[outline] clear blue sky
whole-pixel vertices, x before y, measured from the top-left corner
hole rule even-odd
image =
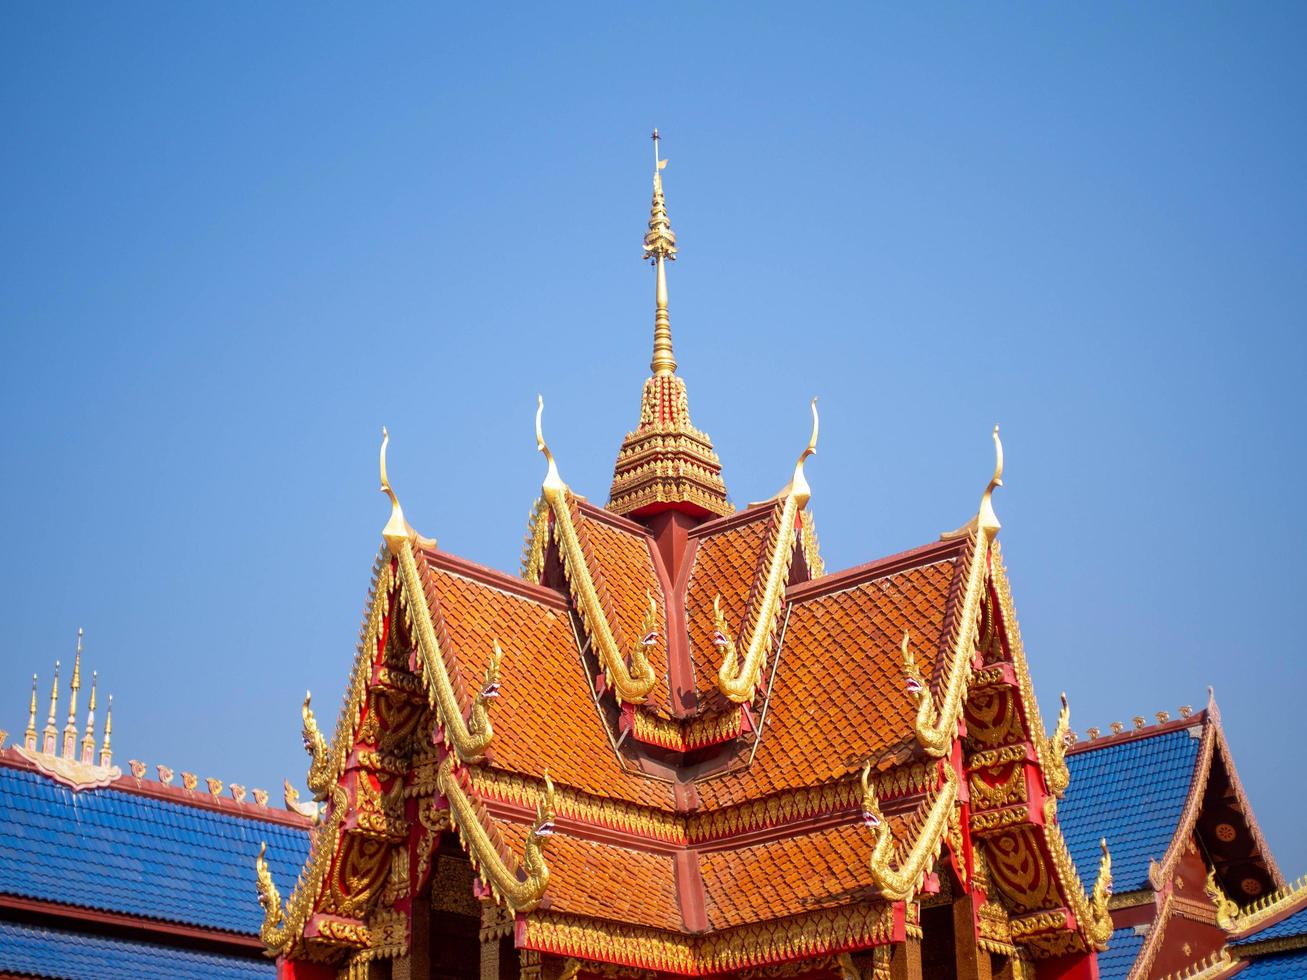
[[[735,500],[757,499],[783,484],[808,431],[807,398],[822,396],[821,453],[808,468],[827,564],[837,569],[928,541],[972,516],[991,465],[990,426],[1002,422],[1009,467],[996,503],[1026,645],[1046,715],[1067,689],[1077,730],[1217,695],[1249,794],[1287,873],[1307,872],[1300,738],[1304,705],[1304,311],[1307,307],[1307,69],[1303,5],[936,5],[910,14],[866,5],[500,6],[487,18],[397,5],[7,5],[0,14],[0,215],[0,541],[2,727],[22,732],[31,673],[71,656],[75,628],[87,628],[87,662],[116,696],[116,754],[278,791],[282,776],[304,777],[297,703],[311,686],[329,723],[344,685],[387,504],[376,490],[378,430],[391,427],[391,473],[412,523],[450,551],[512,571],[543,471],[531,430],[537,390],[564,475],[579,492],[604,500],[619,439],[635,421],[650,348],[653,278],[638,249],[648,213],[651,126],[663,129],[669,209],[682,251],[671,273],[672,326],[695,421],[713,435]]]

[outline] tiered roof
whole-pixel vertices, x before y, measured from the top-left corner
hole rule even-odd
[[[1049,740],[1039,717],[997,543],[992,494],[1001,481],[1002,453],[974,520],[943,539],[836,574],[825,575],[811,519],[805,465],[818,440],[815,403],[813,433],[784,490],[738,513],[703,503],[711,480],[631,503],[620,458],[609,509],[596,508],[571,490],[548,448],[537,412],[537,439],[549,466],[528,532],[521,579],[443,553],[409,526],[381,463],[382,485],[392,502],[354,669],[330,744],[305,705],[305,737],[312,754],[310,786],[325,805],[324,823],[292,896],[261,868],[264,941],[282,957],[354,964],[400,954],[408,940],[406,911],[431,883],[448,836],[455,834],[476,873],[478,893],[515,920],[514,941],[523,950],[677,974],[720,973],[885,946],[915,930],[916,900],[959,885],[981,897],[980,939],[985,948],[1019,958],[1090,955],[1109,938],[1107,853],[1082,883],[1058,824],[1057,799],[1067,784],[1061,739]],[[658,269],[653,388],[675,378],[666,310],[665,263],[674,247],[662,200],[660,160],[647,248]]]

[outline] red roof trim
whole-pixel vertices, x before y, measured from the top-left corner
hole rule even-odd
[[[458,575],[527,600],[537,602],[565,612],[568,607],[568,598],[559,591],[532,583],[518,577],[434,548],[421,548],[421,556],[431,567]]]
[[[787,601],[797,603],[841,592],[890,575],[946,560],[956,560],[970,542],[969,537],[951,540],[935,542],[792,586],[786,593]]]
[[[705,537],[728,531],[753,522],[771,514],[777,501],[773,498],[727,516],[703,523],[689,530],[688,537]]]
[[[72,922],[117,927],[129,930],[142,940],[165,937],[175,944],[177,939],[196,940],[219,946],[263,953],[264,945],[257,936],[183,924],[11,895],[0,894],[0,909]]]
[[[245,818],[280,824],[306,830],[314,824],[311,819],[292,812],[250,802],[239,803],[233,799],[225,797],[215,797],[206,790],[189,790],[179,786],[168,786],[153,780],[140,779],[129,774],[120,777],[104,788],[121,791],[160,800]],[[0,764],[12,768],[40,773],[39,769],[12,749],[0,750]],[[93,788],[78,792],[97,792]]]

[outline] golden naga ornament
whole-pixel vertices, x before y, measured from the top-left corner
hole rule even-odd
[[[774,638],[776,624],[794,553],[794,541],[798,516],[810,499],[811,490],[804,474],[804,465],[807,458],[815,454],[819,431],[819,419],[815,397],[811,403],[812,429],[809,441],[796,463],[791,482],[776,496],[782,500],[777,524],[774,528],[764,585],[751,623],[746,625],[748,632],[743,659],[738,655],[735,639],[731,634],[721,611],[719,595],[714,600],[715,631],[713,641],[724,653],[717,680],[719,689],[733,702],[746,703],[753,700]]]
[[[1060,799],[1069,786],[1070,778],[1069,769],[1065,761],[1070,733],[1069,714],[1069,704],[1066,692],[1061,692],[1061,709],[1053,735],[1048,743],[1048,751],[1045,755],[1044,772],[1049,791]]]
[[[643,703],[656,683],[656,674],[646,655],[644,643],[639,640],[633,644],[628,658],[620,649],[599,597],[571,514],[570,491],[560,476],[556,462],[544,439],[542,428],[543,398],[538,396],[536,431],[538,449],[547,459],[548,467],[541,491],[553,514],[554,535],[562,555],[564,570],[583,619],[592,638],[608,684],[613,690],[619,702]]]
[[[1212,901],[1216,911],[1216,920],[1218,927],[1228,932],[1233,931],[1238,924],[1240,909],[1239,905],[1228,897],[1216,881],[1214,868],[1209,870],[1206,880],[1204,890],[1206,894]]]
[[[522,864],[523,878],[505,862],[489,833],[478,817],[475,806],[466,794],[454,770],[455,758],[451,753],[440,764],[437,775],[438,788],[449,802],[451,818],[480,877],[491,890],[496,900],[504,903],[515,912],[529,911],[537,905],[548,885],[550,873],[544,858],[544,848],[548,838],[554,833],[555,807],[555,789],[546,769],[544,776],[544,794],[537,808],[535,821],[526,838]]]
[[[306,780],[308,786],[317,800],[325,800],[334,780],[327,743],[317,724],[315,716],[311,708],[311,692],[307,692],[301,708],[302,723],[302,736],[305,750],[309,754],[311,761]]]
[[[893,835],[880,809],[877,796],[870,779],[871,762],[864,766],[861,776],[863,793],[862,808],[864,823],[875,834],[870,866],[873,881],[881,896],[890,901],[911,900],[940,852],[957,795],[958,779],[951,765],[943,764],[943,785],[937,788],[918,833],[908,852],[898,864],[894,866],[895,848]]]
[[[380,457],[381,491],[387,495],[392,505],[391,515],[382,533],[391,554],[398,562],[402,587],[402,598],[411,617],[429,693],[435,705],[446,744],[452,746],[462,761],[475,761],[481,757],[494,736],[488,712],[488,702],[498,694],[498,665],[502,654],[497,645],[485,685],[474,700],[469,719],[465,720],[438,641],[413,548],[413,540],[418,537],[405,520],[399,501],[389,482],[386,463],[388,433],[384,428]]]
[[[1105,838],[1100,840],[1101,855],[1099,868],[1096,880],[1089,898],[1089,921],[1083,925],[1086,936],[1096,947],[1105,948],[1113,930],[1113,925],[1108,908],[1112,890],[1111,857]]]

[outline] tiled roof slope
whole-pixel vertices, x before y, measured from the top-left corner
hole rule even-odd
[[[1147,887],[1150,860],[1163,860],[1172,841],[1194,778],[1201,742],[1201,716],[1195,716],[1194,724],[1116,743],[1070,752],[1066,760],[1071,775],[1070,784],[1059,808],[1060,825],[1082,881],[1094,881],[1100,856],[1099,840],[1106,837],[1112,855],[1114,888],[1119,893]]]
[[[1237,973],[1238,980],[1307,980],[1307,950],[1296,950],[1291,952],[1259,958],[1251,962],[1247,968]]]
[[[9,922],[0,922],[0,974],[61,980],[139,980],[144,977],[201,978],[208,980],[269,980],[276,975],[276,965],[270,960],[229,956]]]
[[[596,795],[671,810],[672,796],[669,784],[623,772],[591,696],[568,612],[427,563],[426,578],[438,596],[443,622],[452,643],[451,654],[466,684],[476,683],[483,675],[496,639],[505,652],[500,671],[501,693],[490,713],[495,735],[488,756],[491,766],[536,778],[547,768],[556,783]]]
[[[1110,939],[1108,949],[1098,954],[1097,958],[1100,980],[1125,980],[1138,956],[1146,937],[1136,931],[1133,926],[1114,930]]]
[[[180,980],[265,980],[277,975],[277,966],[271,960],[176,949],[151,943],[95,936],[15,923],[0,923],[0,972],[15,976],[47,977],[51,980],[136,980],[148,976],[176,977]]]
[[[738,518],[728,519],[723,529],[699,535],[686,590],[685,603],[689,646],[694,660],[696,693],[701,705],[721,708],[726,701],[717,688],[717,669],[721,659],[711,640],[715,627],[713,599],[720,594],[723,613],[737,636],[743,622],[751,588],[765,560],[764,550],[774,507],[759,507],[745,513],[743,524]]]
[[[1307,903],[1304,907],[1285,918],[1262,929],[1254,931],[1243,936],[1236,942],[1232,942],[1231,946],[1237,946],[1264,942],[1270,940],[1307,935]]]
[[[961,542],[941,555],[939,548],[925,548],[918,564],[899,556],[885,561],[886,572],[844,589],[794,601],[788,610],[761,739],[751,766],[743,772],[700,780],[697,786],[705,807],[726,806],[794,787],[815,785],[848,775],[868,759],[901,764],[910,757],[915,706],[905,691],[899,646],[904,630],[909,631],[925,676],[932,681],[939,657],[955,578],[966,573],[966,542]]]
[[[263,917],[256,900],[255,859],[262,841],[268,842],[270,871],[283,894],[289,893],[308,852],[308,832],[282,823],[244,817],[111,787],[75,792],[40,773],[0,764],[0,893],[39,900],[245,934],[257,934]]]

